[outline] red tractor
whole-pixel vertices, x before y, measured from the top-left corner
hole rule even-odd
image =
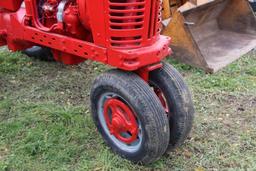
[[[0,46],[7,45],[11,51],[21,51],[36,46],[46,47],[50,48],[55,60],[67,64],[78,64],[88,59],[110,65],[115,68],[101,75],[94,81],[91,92],[91,110],[94,121],[99,131],[112,150],[121,156],[136,163],[149,163],[155,161],[168,150],[172,150],[181,144],[186,138],[191,129],[194,111],[190,93],[180,74],[172,66],[161,61],[172,52],[169,46],[171,38],[160,35],[161,27],[161,0],[156,0],[39,0],[0,0]]]

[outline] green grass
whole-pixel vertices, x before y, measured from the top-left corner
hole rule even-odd
[[[88,61],[78,66],[65,66],[61,64],[44,62],[29,58],[19,53],[10,53],[3,49],[0,53],[0,170],[10,171],[15,170],[33,171],[56,170],[150,170],[158,169],[173,170],[256,170],[256,116],[256,56],[255,52],[250,53],[220,72],[213,75],[206,74],[200,70],[168,59],[184,76],[193,94],[196,111],[195,123],[191,134],[185,144],[176,150],[165,155],[159,161],[147,166],[134,165],[112,153],[104,143],[93,124],[89,110],[89,94],[92,80],[100,73],[108,69],[105,66]]]

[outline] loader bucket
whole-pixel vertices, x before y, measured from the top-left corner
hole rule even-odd
[[[215,72],[229,64],[256,47],[256,19],[251,7],[247,0],[208,0],[207,2],[195,5],[187,3],[182,6],[174,13],[170,22],[163,30],[163,34],[172,37],[173,44],[174,58],[175,58],[183,62],[203,69],[207,72]]]

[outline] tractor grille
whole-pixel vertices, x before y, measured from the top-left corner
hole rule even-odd
[[[107,35],[109,39],[110,46],[114,47],[127,48],[134,48],[139,47],[143,45],[152,43],[155,37],[160,34],[161,10],[160,4],[160,0],[108,0],[109,4],[108,9],[108,14],[109,12],[107,23],[109,29]]]
[[[152,37],[156,36],[157,33],[160,33],[161,14],[161,9],[160,0],[151,0],[151,7],[150,20],[149,22],[150,24],[148,32],[148,38],[152,38]]]

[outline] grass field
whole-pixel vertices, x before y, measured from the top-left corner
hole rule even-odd
[[[104,143],[92,122],[89,109],[89,93],[92,80],[99,74],[107,69],[105,66],[88,61],[78,66],[65,66],[61,64],[44,62],[30,58],[18,53],[12,54],[3,49],[0,53],[0,170],[10,171],[15,170],[34,171],[63,170],[152,170],[156,169],[171,170],[193,170],[197,171],[210,170],[256,170],[256,53],[252,52],[242,58],[222,71],[212,75],[208,75],[197,69],[169,60],[184,76],[192,92],[196,111],[195,123],[190,137],[182,147],[165,155],[159,161],[147,166],[134,165],[112,153]]]

